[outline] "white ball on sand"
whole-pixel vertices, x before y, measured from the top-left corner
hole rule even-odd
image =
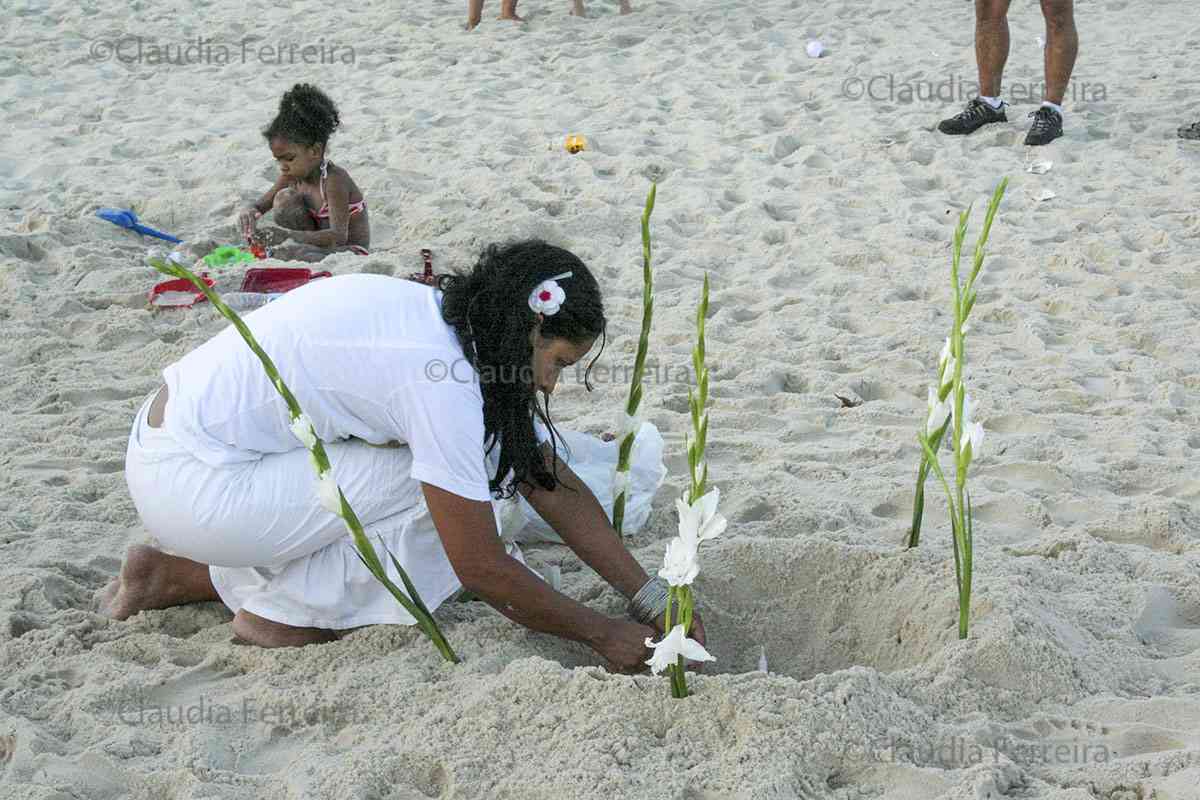
[[[818,40],[810,40],[806,46],[806,53],[811,58],[820,58],[823,52],[823,44]]]

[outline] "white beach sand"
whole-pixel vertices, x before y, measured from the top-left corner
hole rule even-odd
[[[1033,153],[1021,145],[1030,101],[1013,106],[1010,122],[958,140],[932,130],[961,103],[845,100],[843,82],[894,73],[896,82],[974,78],[971,5],[960,0],[640,1],[637,14],[619,18],[614,0],[592,0],[589,20],[567,17],[567,1],[522,0],[523,28],[496,22],[493,0],[478,32],[464,33],[465,2],[246,5],[225,0],[142,4],[9,0],[0,19],[0,376],[0,798],[596,798],[1193,800],[1200,797],[1200,379],[1197,369],[1200,144],[1177,141],[1175,127],[1200,118],[1200,19],[1186,0],[1077,2],[1082,45],[1076,81],[1105,85],[1106,97],[1067,102],[1066,138]],[[651,176],[661,181],[653,223],[657,298],[646,413],[667,437],[671,472],[633,549],[648,568],[657,568],[685,479],[686,370],[702,274],[710,273],[711,468],[730,530],[704,552],[698,592],[715,661],[683,703],[669,699],[665,678],[608,675],[590,650],[521,629],[479,603],[446,606],[437,616],[465,663],[451,667],[413,629],[368,628],[328,646],[271,651],[233,644],[228,612],[217,603],[150,612],[116,623],[90,612],[92,594],[116,574],[125,546],[145,540],[121,475],[132,414],[169,363],[223,327],[210,308],[150,311],[146,242],[92,216],[97,206],[133,207],[146,223],[185,236],[197,251],[234,242],[234,208],[264,191],[276,171],[260,135],[282,92],[298,81],[316,82],[338,102],[345,123],[329,150],[362,187],[372,211],[373,255],[328,258],[334,273],[419,271],[419,248],[432,247],[439,268],[467,265],[484,242],[535,233],[575,250],[606,286],[612,336],[602,364],[621,368],[631,359],[641,308],[639,216]],[[959,642],[947,517],[932,481],[922,547],[903,552],[918,455],[915,433],[948,320],[948,249],[957,212],[974,202],[971,247],[990,191],[1003,174],[1012,178],[992,239],[969,341],[969,379],[988,438],[972,480],[977,521],[972,636]],[[602,379],[591,396],[571,378],[555,397],[560,424],[596,433],[615,426],[627,386]],[[616,615],[623,601],[563,547],[528,550],[531,565],[561,565],[567,594]],[[1040,81],[1042,21],[1035,2],[1017,0],[1007,81]],[[274,42],[341,47],[325,65],[241,63],[241,39],[257,33]],[[147,64],[151,43],[184,49],[198,37],[231,47],[234,64]],[[109,43],[141,32],[144,63],[97,60]],[[568,133],[586,135],[590,148],[572,157],[560,145]],[[827,48],[819,61],[803,54],[814,36]],[[1054,169],[1035,176],[1024,167],[1046,158]],[[753,672],[764,646],[771,674]]]

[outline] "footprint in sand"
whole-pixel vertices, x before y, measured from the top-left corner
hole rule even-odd
[[[1189,603],[1182,601],[1167,587],[1157,586],[1148,591],[1141,611],[1132,628],[1134,634],[1150,656],[1157,658],[1169,658],[1183,656],[1200,651],[1200,603]]]
[[[1011,489],[1019,491],[1034,497],[1044,497],[1054,493],[1072,490],[1074,485],[1070,478],[1052,466],[1035,463],[1013,463],[994,466],[985,464],[980,465],[978,478],[996,486],[988,485],[994,491],[1001,492]]]

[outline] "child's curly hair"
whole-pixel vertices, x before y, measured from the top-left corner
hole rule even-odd
[[[283,95],[277,115],[262,133],[268,141],[279,138],[305,146],[326,145],[330,137],[340,125],[339,113],[333,101],[317,87],[309,84],[297,84]]]

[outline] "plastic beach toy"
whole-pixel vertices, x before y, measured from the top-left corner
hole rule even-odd
[[[315,273],[306,268],[252,268],[247,270],[241,288],[241,292],[283,293],[303,285],[314,279],[332,277],[332,272],[324,271]]]
[[[424,271],[421,273],[413,273],[409,275],[409,279],[431,286],[435,286],[437,281],[433,271],[432,256],[432,250],[428,249],[421,249],[420,253],[424,263]]]
[[[126,209],[101,208],[96,211],[97,216],[119,226],[136,232],[140,234],[153,236],[174,243],[179,243],[184,240],[141,224],[137,216],[132,210]]]
[[[586,149],[586,139],[581,135],[573,134],[566,137],[565,148],[568,152],[574,154]]]
[[[257,259],[253,253],[244,251],[235,246],[222,246],[217,248],[203,258],[204,263],[211,268],[218,268],[243,263],[253,262]]]
[[[149,293],[148,299],[152,306],[164,308],[186,308],[207,300],[206,296],[196,288],[192,282],[186,279],[173,279],[155,285]],[[215,281],[202,273],[201,278],[209,288],[215,285]]]

